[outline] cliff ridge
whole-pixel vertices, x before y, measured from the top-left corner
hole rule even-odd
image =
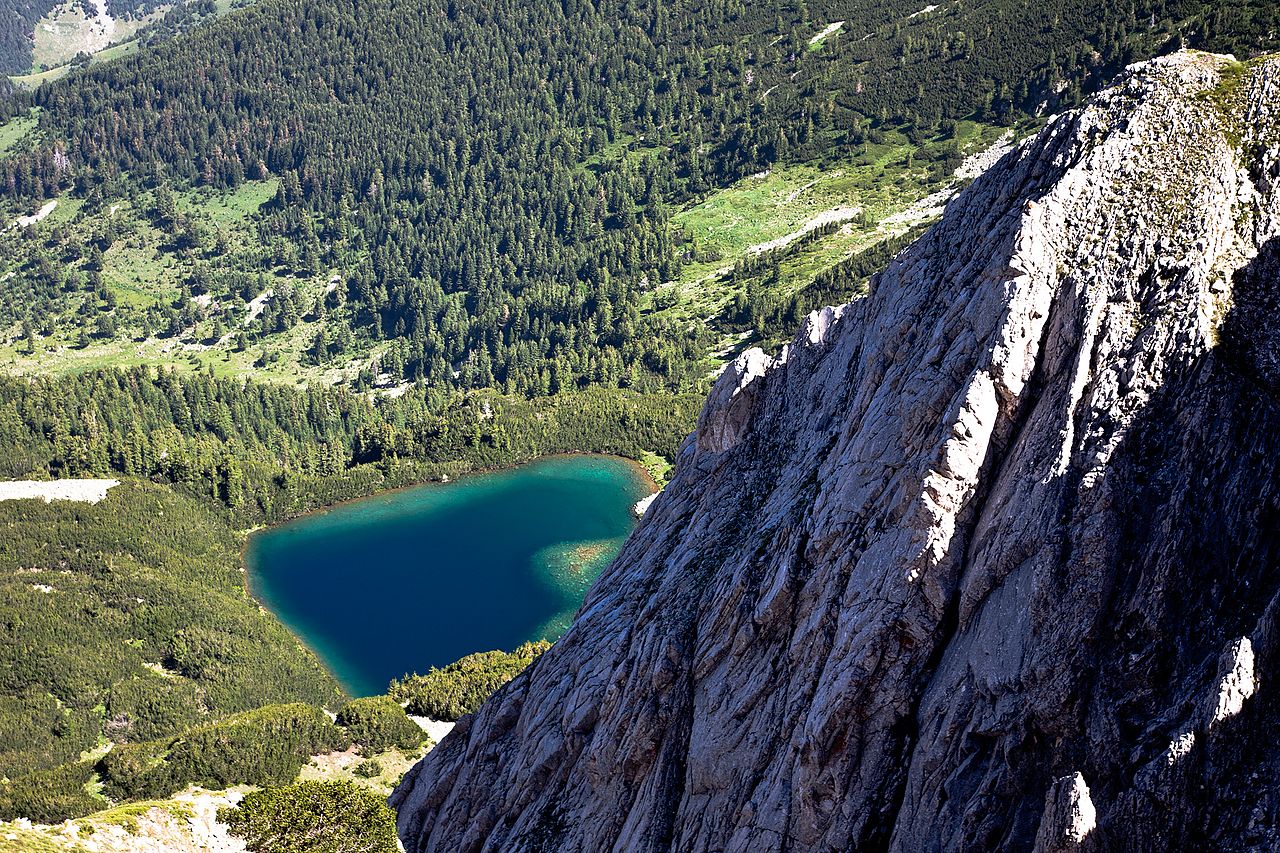
[[[747,351],[722,374],[666,488],[588,597],[569,633],[414,767],[391,799],[410,853],[441,851],[1087,850],[1274,849],[1280,842],[1280,748],[1273,742],[1280,706],[1264,697],[1275,682],[1280,558],[1280,62],[1184,53],[1135,66],[1114,86],[1018,146],[951,202],[943,219],[875,279],[867,298],[813,314],[779,355]]]

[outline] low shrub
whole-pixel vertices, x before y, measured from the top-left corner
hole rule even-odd
[[[153,741],[135,744],[118,744],[97,762],[96,768],[103,784],[103,792],[114,800],[154,799],[163,797],[171,793],[168,768],[164,762],[168,752],[169,741]]]
[[[355,699],[342,708],[337,715],[337,725],[343,728],[352,742],[358,745],[362,754],[376,754],[392,748],[411,750],[420,747],[426,736],[424,731],[407,716],[403,708],[393,699],[387,696]]]
[[[425,675],[413,674],[390,684],[389,695],[396,700],[407,703],[406,709],[409,714],[447,721],[455,721],[467,714],[475,712],[486,699],[523,670],[550,647],[550,643],[541,641],[534,643],[525,643],[513,652],[491,651],[470,655],[441,669],[433,668]]]
[[[237,807],[219,810],[219,820],[227,824],[232,834],[244,840],[251,853],[397,853],[395,817],[382,796],[348,781],[323,782],[306,781],[284,787],[269,788],[247,794]]]
[[[349,747],[347,735],[329,720],[321,710],[299,703],[264,707],[196,728],[170,740],[119,746],[98,762],[97,768],[102,777],[106,794],[118,800],[165,797],[193,783],[215,790],[233,785],[280,785],[294,780],[309,756]]]
[[[93,775],[93,766],[86,761],[29,774],[16,780],[0,783],[0,820],[8,821],[20,818],[27,818],[37,823],[53,824],[87,815],[103,808],[106,802],[88,792]]]
[[[107,723],[106,732],[111,739],[118,742],[142,742],[170,736],[200,722],[205,714],[197,684],[185,679],[148,675],[147,677],[124,679],[111,685],[106,704]]]

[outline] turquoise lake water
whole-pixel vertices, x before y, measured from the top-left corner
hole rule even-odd
[[[441,666],[473,652],[514,648],[527,640],[556,638],[565,630],[591,582],[615,555],[636,522],[631,507],[653,490],[645,475],[632,464],[612,457],[570,456],[548,458],[511,470],[468,477],[452,483],[421,486],[347,504],[253,535],[245,552],[253,594],[317,652],[348,691],[356,696],[383,693],[392,678]]]

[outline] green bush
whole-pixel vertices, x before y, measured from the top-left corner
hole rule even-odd
[[[352,743],[358,744],[363,754],[376,754],[392,748],[411,750],[420,747],[426,737],[424,731],[409,718],[399,704],[388,695],[354,700],[341,709],[337,715],[336,724],[344,728]]]
[[[288,705],[270,706],[233,717],[219,723],[198,728],[173,742],[167,761],[172,779],[181,785],[197,783],[213,789],[235,784],[269,785],[291,782],[311,755],[348,747],[349,741],[320,709],[298,703]]]
[[[381,775],[383,771],[382,765],[376,759],[367,759],[355,767],[354,774],[360,777],[368,779],[375,778]]]
[[[27,775],[16,780],[0,783],[0,820],[8,821],[21,817],[40,823],[52,824],[83,816],[102,809],[106,804],[102,799],[91,794],[89,789],[93,774],[93,766],[85,761]]]
[[[441,669],[432,668],[426,675],[411,675],[402,680],[392,682],[389,693],[395,700],[407,703],[407,713],[439,720],[455,721],[467,714],[475,712],[485,700],[504,684],[512,679],[550,647],[550,643],[541,641],[523,645],[513,652],[491,651],[470,655]]]
[[[307,781],[285,787],[265,789],[247,794],[238,807],[220,810],[218,818],[228,825],[232,834],[245,840],[248,849],[256,853],[397,853],[395,817],[382,796],[347,781],[327,782]]]
[[[74,762],[83,751],[97,744],[101,721],[93,709],[62,706],[56,698],[35,688],[28,687],[17,696],[0,696],[0,778],[16,778],[26,774],[49,768],[52,764]]]
[[[95,767],[103,785],[103,792],[114,800],[159,799],[171,793],[168,770],[164,762],[168,752],[168,740],[134,744],[118,744],[97,762]]]
[[[144,677],[121,680],[111,686],[106,704],[107,719],[106,735],[116,742],[143,742],[172,735],[200,722],[205,713],[199,688],[190,680],[149,675]]]
[[[214,790],[238,784],[279,785],[294,780],[309,756],[348,747],[349,738],[318,709],[302,704],[268,706],[212,724],[201,726],[170,740],[116,747],[96,765],[108,796],[122,800],[164,797],[194,783]]]

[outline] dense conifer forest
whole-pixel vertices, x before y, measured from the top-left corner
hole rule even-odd
[[[130,185],[233,188],[248,180],[279,176],[279,192],[258,225],[259,247],[248,253],[212,251],[210,271],[190,284],[191,294],[254,290],[257,277],[338,271],[339,284],[315,310],[337,312],[343,327],[370,341],[395,341],[379,366],[398,377],[464,388],[500,387],[509,393],[539,395],[593,385],[651,390],[681,387],[697,377],[707,333],[641,310],[643,293],[673,276],[698,250],[669,223],[670,206],[786,159],[806,159],[857,150],[887,126],[930,139],[961,117],[1011,123],[1017,115],[1071,103],[1132,60],[1185,43],[1246,52],[1266,45],[1278,14],[1271,4],[1141,0],[1120,3],[1007,1],[949,5],[920,15],[915,0],[778,3],[731,0],[709,3],[566,0],[548,4],[439,0],[416,3],[269,0],[117,62],[90,67],[35,92],[41,142],[0,160],[0,192],[35,200],[68,191],[91,199]],[[66,286],[58,269],[69,260],[36,253],[23,271],[38,292]],[[809,35],[825,21],[844,22],[838,46]],[[153,216],[167,228],[177,219],[161,193]],[[273,322],[290,325],[311,306],[286,307]],[[173,237],[208,251],[210,239],[176,230]],[[108,232],[77,252],[108,249],[114,237]],[[314,357],[325,358],[336,341],[319,339]]]
[[[471,397],[414,395],[382,400],[340,389],[299,389],[139,368],[129,371],[108,371],[51,381],[0,379],[0,444],[8,449],[0,464],[0,478],[45,478],[119,475],[159,480],[216,503],[238,528],[282,520],[304,511],[387,488],[527,461],[544,454],[581,451],[616,454],[639,460],[647,451],[673,458],[701,400],[694,394],[647,396],[618,390],[592,389],[574,395],[532,400],[485,395]]]

